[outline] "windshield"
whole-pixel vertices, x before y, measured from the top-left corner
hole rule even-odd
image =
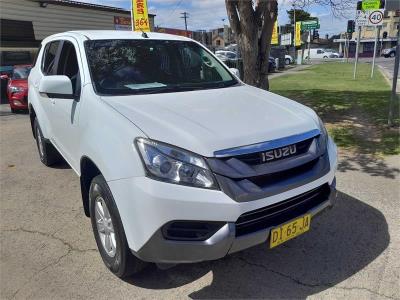
[[[201,89],[220,88],[234,85],[239,82],[231,75],[227,69],[202,47],[193,42],[161,40],[95,40],[84,42],[90,71],[96,92],[105,95],[123,95],[183,91]]]
[[[31,66],[28,66],[24,67],[15,67],[13,71],[12,78],[13,79],[27,79],[32,68]]]

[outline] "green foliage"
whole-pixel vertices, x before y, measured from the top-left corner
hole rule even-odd
[[[296,22],[301,21],[314,20],[318,20],[318,18],[316,17],[311,17],[310,13],[309,13],[306,11],[300,9],[296,9],[295,11],[296,13]],[[293,15],[294,11],[292,8],[291,10],[287,10],[287,13],[290,20],[290,24],[293,24]]]

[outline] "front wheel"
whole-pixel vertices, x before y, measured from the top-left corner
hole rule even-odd
[[[285,64],[288,65],[290,65],[291,61],[289,58],[286,58],[285,60]]]
[[[90,214],[93,231],[98,248],[103,261],[109,270],[117,276],[121,278],[127,277],[140,271],[144,268],[145,263],[134,256],[129,249],[122,223],[119,213],[108,185],[102,175],[97,175],[92,181],[89,192],[90,210]]]

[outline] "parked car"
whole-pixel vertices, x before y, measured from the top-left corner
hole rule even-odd
[[[327,53],[331,53],[329,55],[329,58],[339,58],[343,56],[337,51],[333,49],[328,48],[323,50]]]
[[[289,55],[285,55],[285,65],[289,65],[293,63],[294,61],[293,57]]]
[[[396,47],[392,47],[392,48],[385,49],[382,51],[382,55],[387,58],[388,57],[395,57],[396,55]]]
[[[216,56],[217,55],[221,55],[226,57],[227,59],[234,60],[238,59],[237,54],[235,52],[231,51],[221,50],[217,50],[219,51],[215,51]]]
[[[275,58],[271,57],[269,57],[269,59],[268,72],[271,73],[275,71],[277,67],[276,65]]]
[[[321,48],[316,48],[314,49],[310,49],[310,59],[321,59],[332,58],[336,56],[335,53],[331,52]],[[305,59],[308,59],[308,51],[306,51],[305,54]],[[339,57],[339,54],[337,54],[337,57]]]
[[[13,71],[13,67],[11,66],[0,66],[0,102],[1,104],[9,102],[7,100],[7,89],[8,81],[11,76]]]
[[[146,262],[174,264],[218,259],[258,244],[267,243],[272,248],[309,230],[317,214],[332,205],[335,199],[335,173],[337,166],[337,149],[318,116],[312,109],[278,95],[244,84],[206,48],[189,38],[158,33],[95,31],[75,31],[51,36],[43,40],[38,59],[29,76],[29,104],[31,125],[41,162],[49,167],[63,157],[80,178],[83,206],[86,215],[90,217],[95,239],[104,264],[117,276],[124,277],[139,271]]]
[[[32,65],[18,65],[13,67],[13,71],[8,81],[7,88],[7,98],[11,108],[11,111],[15,113],[20,110],[27,110],[28,108],[27,95],[28,97],[28,78]]]
[[[17,49],[15,50],[0,50],[0,65],[1,87],[1,93],[0,97],[1,103],[7,103],[7,88],[8,80],[12,75],[14,65],[22,65],[31,64],[36,53],[37,49],[33,48],[29,49],[24,50]]]

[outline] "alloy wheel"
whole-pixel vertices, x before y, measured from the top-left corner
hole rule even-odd
[[[95,201],[95,214],[96,226],[103,248],[109,257],[114,257],[116,253],[116,241],[114,228],[111,217],[110,213],[104,200],[100,195]]]

